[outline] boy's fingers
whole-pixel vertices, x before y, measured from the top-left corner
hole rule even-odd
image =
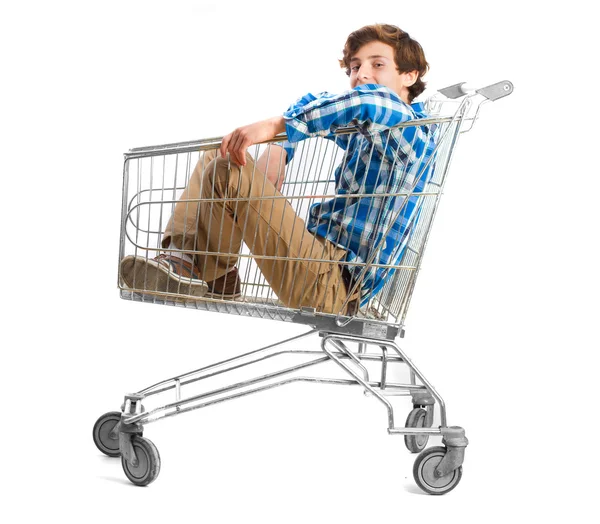
[[[235,130],[232,134],[231,140],[229,141],[227,149],[231,156],[233,160],[233,161],[237,163],[237,134]]]
[[[245,166],[246,164],[246,153],[247,149],[250,144],[250,142],[247,138],[243,138],[240,142],[238,152],[239,160],[239,164]]]
[[[242,146],[241,148],[236,151],[236,153],[237,161],[238,165],[245,166],[246,164],[245,154],[246,148]]]
[[[246,139],[239,130],[235,132],[234,131],[235,135],[231,142],[229,150],[233,154],[235,162],[239,165],[246,165],[245,154],[247,147],[246,143]]]
[[[240,146],[240,140],[239,133],[236,129],[233,134],[231,141],[230,148],[230,152],[237,152]]]
[[[225,158],[229,143],[231,138],[231,134],[230,134],[226,136],[225,136],[222,141],[219,149],[222,158]]]

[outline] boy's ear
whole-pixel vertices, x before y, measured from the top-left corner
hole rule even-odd
[[[417,81],[418,77],[418,71],[414,70],[413,71],[402,73],[403,80],[402,80],[405,87],[409,87],[411,86]]]

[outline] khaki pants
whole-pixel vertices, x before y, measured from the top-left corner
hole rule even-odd
[[[247,164],[243,167],[216,156],[213,150],[201,157],[180,200],[177,204],[166,228],[162,243],[164,248],[174,247],[186,251],[202,251],[193,257],[202,279],[209,282],[224,275],[236,265],[243,242],[247,245],[257,265],[273,290],[285,305],[292,308],[313,307],[322,312],[337,313],[341,311],[348,294],[342,275],[342,267],[339,262],[345,255],[345,251],[332,243],[307,231],[304,220],[297,216],[289,202],[257,168],[249,154]],[[199,202],[184,202],[188,199],[209,199]]]

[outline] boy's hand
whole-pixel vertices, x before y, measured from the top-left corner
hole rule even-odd
[[[238,128],[223,138],[220,148],[221,157],[225,158],[227,152],[229,152],[234,162],[242,166],[246,166],[246,149],[252,145],[266,141],[285,131],[285,123],[282,116],[278,116]]]

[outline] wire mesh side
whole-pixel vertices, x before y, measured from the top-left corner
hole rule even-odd
[[[182,249],[164,245],[165,230],[177,206],[185,208],[186,219],[198,220],[197,209],[199,205],[213,205],[224,201],[234,209],[243,200],[233,195],[217,198],[213,194],[191,195],[185,193],[196,170],[206,171],[211,164],[206,160],[212,155],[206,145],[203,151],[190,150],[189,143],[183,143],[180,149],[171,146],[166,152],[158,146],[154,152],[150,147],[143,155],[126,158],[124,173],[123,212],[120,251],[120,259],[131,256],[152,260],[159,253],[181,254]],[[352,317],[369,318],[386,324],[401,325],[404,320],[428,236],[439,200],[462,117],[440,118],[436,128],[439,138],[426,184],[417,191],[397,190],[379,197],[397,199],[396,212],[411,196],[416,203],[417,217],[407,233],[407,240],[401,256],[384,265],[373,262],[354,262],[360,271],[375,267],[391,274],[380,291],[352,313]],[[195,245],[194,249],[184,251],[191,256],[235,257],[241,282],[242,295],[232,300],[216,296],[198,299],[178,292],[160,292],[145,285],[125,286],[120,278],[121,297],[138,301],[178,305],[183,307],[280,320],[294,321],[300,309],[286,304],[266,278],[258,262],[281,261],[281,256],[253,252],[247,240],[235,253],[225,238],[218,250],[208,251]],[[267,205],[276,198],[285,199],[299,217],[307,220],[314,205],[333,199],[341,199],[347,202],[372,198],[367,188],[357,188],[354,193],[341,195],[337,190],[336,167],[346,161],[346,153],[330,140],[318,138],[300,142],[294,157],[285,170],[285,182],[280,196],[258,196],[253,199],[255,206]],[[269,152],[268,144],[254,146],[251,152],[255,159]],[[315,255],[314,264],[331,266],[331,258]],[[231,176],[236,176],[236,166],[231,165]],[[315,242],[314,236],[306,236],[306,242]],[[374,152],[363,148],[368,156]],[[288,263],[293,264],[299,260],[290,259]],[[361,135],[356,140],[368,140]],[[298,274],[300,280],[306,275]]]

